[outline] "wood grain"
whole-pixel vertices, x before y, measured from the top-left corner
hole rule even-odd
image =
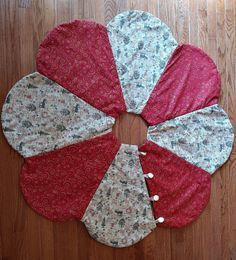
[[[99,243],[90,238],[83,224],[76,221],[72,221],[65,223],[56,223],[48,221],[38,215],[27,206],[19,189],[19,174],[23,159],[10,148],[0,131],[1,136],[0,143],[0,210],[0,259],[11,260],[19,259],[26,260],[82,260],[86,259],[97,260],[103,259],[156,260],[236,260],[236,152],[235,148],[229,160],[212,178],[212,188],[210,202],[200,218],[190,225],[181,229],[157,229],[142,241],[132,247],[121,249],[110,248]],[[102,23],[106,23],[119,12],[129,9],[139,9],[148,11],[161,18],[171,29],[179,42],[189,42],[205,50],[215,61],[221,74],[222,83],[221,98],[220,102],[229,115],[231,121],[236,129],[236,28],[236,0],[171,0],[167,1],[155,0],[83,0],[0,0],[0,108],[10,87],[23,76],[35,70],[35,57],[38,46],[48,31],[61,22],[76,19],[92,19]],[[116,123],[113,130],[120,140],[125,143],[139,144],[144,141],[146,133],[146,124],[138,116],[131,114],[123,114]]]

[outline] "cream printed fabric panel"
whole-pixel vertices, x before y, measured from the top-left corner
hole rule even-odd
[[[232,149],[234,138],[234,130],[225,111],[218,105],[214,105],[186,114],[148,128],[148,140],[152,141],[161,146],[177,154],[177,155],[210,173],[214,173],[228,158]]]
[[[128,112],[132,112],[137,114],[141,113],[149,98],[152,91],[165,68],[166,65],[173,52],[177,46],[176,40],[174,39],[170,30],[163,22],[149,13],[141,11],[127,11],[118,15],[109,22],[107,26],[108,34],[116,64],[124,98]]]
[[[130,145],[122,144],[116,156],[93,197],[82,219],[91,236],[102,243],[112,246],[119,247],[125,247],[134,244],[146,236],[157,226],[152,211],[151,204],[143,174],[139,159],[138,147],[134,145]]]
[[[3,107],[2,114],[2,124],[4,133],[10,145],[22,155],[27,157],[59,148],[97,136],[109,131],[114,123],[115,119],[98,110],[82,100],[59,85],[36,72],[23,78],[15,84],[8,94]]]

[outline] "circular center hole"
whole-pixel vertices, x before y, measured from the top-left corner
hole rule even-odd
[[[146,140],[147,136],[147,130],[148,126],[146,122],[142,118],[141,116],[131,113],[123,113],[117,118],[112,130],[114,134],[121,143],[128,144],[132,144],[139,145],[143,144]]]

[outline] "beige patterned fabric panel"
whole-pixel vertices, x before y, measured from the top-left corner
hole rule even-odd
[[[152,211],[151,204],[143,174],[139,159],[138,147],[135,145],[130,145],[122,144],[116,156],[103,179],[89,205],[82,219],[91,236],[100,242],[110,246],[119,247],[124,247],[129,246],[139,241],[146,236],[157,226]]]
[[[88,104],[56,83],[37,72],[23,78],[14,85],[7,96],[2,111],[2,124],[4,133],[8,141],[12,147],[25,157],[31,156],[46,152],[88,139],[102,134],[108,131],[110,131],[115,119],[107,115]]]

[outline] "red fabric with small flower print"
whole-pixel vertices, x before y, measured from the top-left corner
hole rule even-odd
[[[21,189],[26,200],[33,209],[38,213],[51,220],[56,220],[63,221],[71,219],[81,219],[88,205],[99,185],[101,181],[119,149],[120,145],[111,133],[75,144],[43,154],[25,158],[25,160],[20,177],[20,183]]]
[[[158,195],[161,199],[153,202],[154,218],[164,217],[165,220],[163,224],[158,225],[165,227],[181,227],[190,223],[196,219],[200,215],[207,204],[210,196],[211,178],[210,174],[203,170],[191,164],[169,151],[159,146],[152,142],[148,141],[139,147],[139,150],[148,153],[144,156],[140,156],[141,163],[144,173],[152,173],[154,177],[146,180],[150,196]]]
[[[91,105],[107,114],[116,118],[120,113],[125,112],[126,108],[119,81],[116,67],[108,37],[106,27],[93,21],[86,21],[76,20],[72,22],[63,24],[50,31],[39,47],[37,58],[37,71],[59,84]]]
[[[141,115],[151,126],[190,112],[218,103],[220,92],[220,76],[216,67],[212,59],[200,49],[188,44],[184,44],[177,47],[169,61],[164,71],[156,85],[146,105],[141,114]]]

